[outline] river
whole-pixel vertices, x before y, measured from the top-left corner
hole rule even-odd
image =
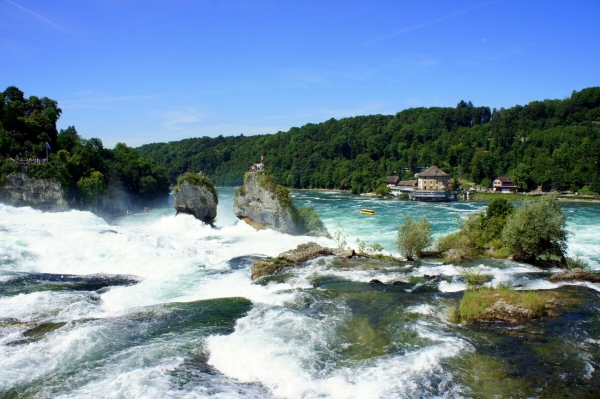
[[[271,231],[256,231],[233,216],[233,188],[220,188],[216,228],[211,228],[187,215],[176,215],[172,207],[115,219],[110,224],[88,212],[44,213],[28,208],[0,207],[0,398],[270,398],[593,397],[600,393],[600,284],[552,284],[546,280],[550,274],[530,265],[498,260],[469,261],[457,266],[430,259],[417,265],[342,261],[324,257],[287,273],[281,280],[253,285],[248,267],[259,257],[274,256],[301,243],[315,240],[323,246],[337,246],[335,239],[288,236]],[[379,199],[335,192],[296,191],[293,195],[296,206],[313,205],[330,232],[356,248],[358,241],[379,244],[394,255],[396,233],[406,213],[417,219],[426,214],[436,237],[456,230],[461,217],[485,209],[482,203],[431,204]],[[507,328],[469,328],[456,322],[456,309],[465,288],[460,272],[467,266],[494,275],[493,284],[504,283],[521,289],[558,290],[571,298],[570,306],[559,310],[559,316]],[[600,269],[600,205],[564,204],[570,231],[568,254],[587,260],[593,269]],[[361,207],[376,210],[376,216],[360,215]],[[367,284],[373,278],[386,285]]]

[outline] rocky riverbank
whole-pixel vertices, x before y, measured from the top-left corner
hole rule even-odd
[[[57,179],[43,179],[31,178],[24,174],[9,174],[0,186],[0,201],[8,205],[19,207],[26,206],[46,211],[59,212],[68,210],[68,205],[61,184]]]

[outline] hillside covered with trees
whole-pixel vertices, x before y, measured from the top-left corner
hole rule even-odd
[[[546,190],[579,190],[583,188],[600,194],[600,86],[576,91],[567,99],[534,101],[524,106],[519,105],[506,109],[493,109],[462,101],[454,108],[410,108],[393,115],[360,116],[311,124],[270,135],[204,138],[192,138],[175,142],[149,144],[136,149],[141,156],[150,158],[166,168],[169,179],[174,182],[177,176],[187,171],[205,173],[218,185],[230,186],[242,184],[243,175],[251,164],[258,162],[260,154],[264,152],[267,171],[275,176],[277,183],[293,188],[324,188],[347,189],[356,192],[372,191],[382,183],[387,175],[399,174],[406,178],[413,175],[413,168],[437,165],[456,178],[466,178],[484,186],[490,186],[493,179],[500,175],[509,175],[524,191],[540,187]]]
[[[73,126],[57,132],[56,123],[62,112],[57,102],[46,97],[40,98],[33,96],[25,98],[24,93],[12,85],[0,94],[0,183],[8,174],[26,172],[30,177],[47,178],[57,178],[61,183],[67,197],[75,207],[102,211],[119,211],[123,208],[138,204],[149,205],[155,201],[166,202],[169,184],[165,171],[153,161],[143,158],[132,148],[119,142],[113,150],[105,148],[99,138],[83,139]],[[47,148],[49,157],[46,163],[46,154]]]

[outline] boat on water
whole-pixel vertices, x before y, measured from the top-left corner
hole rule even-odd
[[[362,209],[359,211],[361,214],[370,215],[374,215],[377,213],[373,210],[369,209]]]

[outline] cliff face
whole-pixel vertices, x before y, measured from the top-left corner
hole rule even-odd
[[[52,212],[66,211],[68,208],[68,204],[64,197],[64,194],[60,182],[55,179],[42,179],[30,178],[24,174],[10,174],[4,183],[0,185],[0,201],[11,206],[30,206],[34,208]]]
[[[198,219],[206,223],[211,224],[217,215],[217,198],[214,192],[205,185],[194,183],[192,179],[183,179],[179,186],[178,190],[173,199],[173,204],[178,213],[186,213],[191,214]]]
[[[293,210],[288,192],[278,193],[275,185],[269,181],[268,176],[262,172],[256,172],[246,174],[244,185],[236,193],[234,200],[234,214],[239,218],[257,229],[272,229],[286,234],[297,235],[305,233],[297,225],[294,219]]]

